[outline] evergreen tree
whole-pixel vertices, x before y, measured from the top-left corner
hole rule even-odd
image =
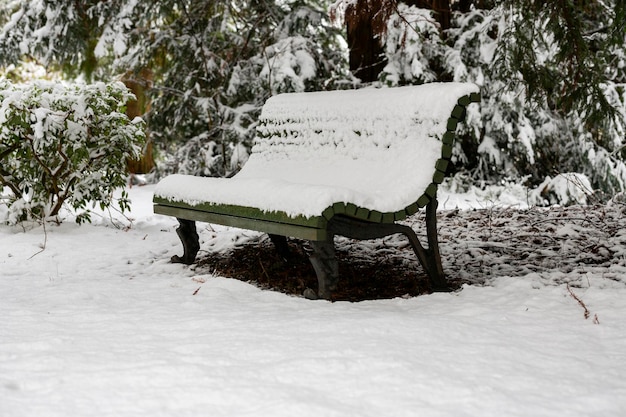
[[[518,93],[518,97],[525,97],[508,113],[513,117],[518,117],[514,132],[518,137],[525,138],[526,153],[520,152],[512,162],[519,174],[530,174],[535,183],[564,172],[579,172],[587,175],[596,189],[611,194],[625,189],[626,179],[624,165],[625,121],[626,111],[624,91],[623,59],[626,43],[626,5],[622,0],[610,1],[539,2],[528,0],[510,0],[491,12],[500,18],[496,50],[489,78],[502,82],[502,91]]]
[[[456,1],[338,0],[334,5],[336,14],[344,6],[347,24],[358,22],[354,15],[384,17],[385,24],[377,24],[369,39],[361,40],[362,45],[369,43],[382,52],[369,62],[377,62],[378,75],[368,74],[368,80],[375,79],[390,86],[439,81],[468,81],[480,85],[483,97],[480,115],[473,110],[468,113],[467,131],[455,150],[456,170],[470,175],[474,180],[499,181],[506,179],[526,179],[534,187],[561,173],[574,172],[585,174],[596,189],[611,194],[626,189],[626,169],[624,161],[626,101],[625,88],[626,49],[624,3],[620,0],[605,1],[541,2],[530,0],[512,0],[501,2],[472,0]],[[380,5],[375,14],[370,10],[375,3]]]
[[[148,126],[152,139],[176,155],[165,166],[168,171],[180,171],[202,175],[224,175],[235,169],[249,147],[260,106],[270,95],[280,92],[334,88],[347,77],[337,30],[330,26],[322,3],[315,0],[208,0],[112,1],[31,0],[10,6],[14,12],[0,33],[0,65],[15,62],[27,55],[47,66],[60,66],[69,74],[82,73],[86,79],[108,79],[120,73],[129,81],[144,88],[149,98]]]

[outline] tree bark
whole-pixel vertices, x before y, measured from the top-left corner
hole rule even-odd
[[[137,74],[127,74],[123,81],[127,87],[131,90],[137,99],[128,102],[126,110],[126,114],[131,120],[138,116],[142,116],[149,111],[150,105],[149,99],[146,93],[146,87],[151,82],[152,76],[151,71],[146,69]],[[148,131],[146,134],[146,144],[144,148],[143,154],[139,160],[128,160],[127,165],[128,169],[131,174],[143,174],[148,173],[152,170],[154,166],[153,145]]]
[[[349,50],[349,62],[351,72],[363,82],[372,82],[377,80],[378,76],[386,64],[381,37],[385,30],[386,20],[384,13],[388,2],[384,0],[359,0],[347,7],[345,17]]]
[[[385,33],[388,19],[397,7],[397,0],[359,0],[347,6],[345,16],[349,54],[350,71],[363,82],[372,82],[377,80],[380,73],[387,63],[384,53],[384,47],[381,40]],[[451,10],[450,0],[403,0],[405,4],[433,10],[442,31],[450,28]]]
[[[403,0],[402,2],[408,5],[412,5],[420,8],[429,9],[433,11],[437,20],[440,25],[441,30],[446,30],[450,28],[451,18],[451,9],[450,0]]]

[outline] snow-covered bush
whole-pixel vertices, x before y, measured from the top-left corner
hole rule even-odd
[[[298,0],[265,2],[257,7],[245,1],[221,2],[204,0],[188,3],[185,13],[177,14],[172,24],[164,28],[162,18],[145,9],[153,9],[149,2],[138,2],[133,12],[141,25],[154,26],[155,36],[148,37],[142,32],[131,32],[132,45],[124,55],[116,60],[116,66],[125,72],[128,68],[139,70],[147,66],[152,68],[150,95],[151,109],[147,116],[150,136],[166,159],[162,164],[157,161],[159,175],[180,172],[204,176],[230,175],[241,160],[231,161],[232,151],[242,145],[249,149],[252,145],[258,116],[265,100],[272,95],[285,92],[333,88],[338,80],[344,79],[348,70],[342,65],[345,58],[339,45],[338,30],[331,28],[322,6]],[[168,0],[174,9],[180,7],[182,3]]]
[[[126,159],[140,156],[141,146],[145,138],[142,119],[129,120],[124,112],[126,104],[133,96],[122,83],[99,83],[88,85],[35,82],[24,84],[13,84],[5,80],[0,80],[0,186],[9,192],[0,203],[7,207],[0,212],[4,214],[0,221],[14,224],[28,219],[39,220],[56,216],[65,204],[80,212],[77,217],[78,223],[90,220],[90,211],[87,207],[89,203],[98,204],[103,209],[109,207],[113,201],[112,193],[115,189],[124,185],[126,180]],[[128,208],[127,195],[123,192],[118,204],[123,211]]]
[[[558,173],[578,173],[576,177],[588,179],[596,197],[602,198],[624,190],[626,182],[626,169],[623,152],[625,140],[624,129],[619,118],[596,121],[590,120],[588,111],[577,107],[568,110],[558,101],[568,89],[562,77],[551,77],[555,84],[552,95],[538,100],[533,93],[540,88],[539,83],[524,82],[513,53],[519,49],[527,48],[537,56],[537,65],[554,62],[551,71],[559,66],[558,47],[540,19],[535,22],[538,26],[526,45],[521,44],[522,40],[511,35],[521,16],[512,8],[495,7],[490,9],[473,8],[466,12],[454,12],[451,28],[446,31],[446,46],[443,77],[450,76],[454,81],[473,82],[481,86],[480,125],[468,122],[473,131],[480,133],[464,137],[457,149],[458,170],[468,173],[472,179],[496,183],[504,179],[524,179],[529,186],[544,190],[546,185],[563,179]],[[616,56],[616,63],[607,69],[607,78],[599,87],[616,112],[626,115],[625,79],[618,70],[623,65],[619,59],[622,49],[615,48],[605,51]],[[549,198],[538,198],[537,203],[551,201],[566,204],[580,200],[569,198],[567,193],[551,192]],[[597,105],[590,96],[587,103]],[[437,67],[439,62],[431,62],[430,66]]]
[[[236,144],[232,141],[228,143],[222,142],[221,146],[217,142],[207,139],[205,134],[188,141],[179,147],[168,152],[168,157],[159,163],[157,175],[160,176],[171,173],[176,173],[199,176],[216,177],[231,176],[240,170],[248,159],[249,155],[248,147],[241,143]]]
[[[89,0],[78,2],[72,0],[52,1],[31,0],[17,2],[12,0],[7,4],[0,3],[0,68],[31,58],[49,68],[61,68],[66,76],[92,80],[106,80],[118,74],[124,74],[125,79],[141,87],[146,105],[144,115],[157,158],[168,159],[163,165],[157,163],[160,176],[173,170],[199,168],[188,172],[200,175],[229,175],[230,167],[240,165],[241,159],[231,161],[229,151],[244,146],[250,149],[260,108],[268,97],[279,92],[335,88],[349,77],[345,62],[346,55],[339,29],[331,27],[325,11],[327,0],[272,0],[266,1],[164,0],[157,2],[130,0],[113,1]],[[216,170],[200,163],[181,161],[179,157],[194,159],[206,156],[194,154],[195,148],[207,150],[213,148],[221,154],[220,169]]]
[[[589,199],[593,194],[591,183],[585,175],[577,173],[560,174],[553,178],[549,177],[529,194],[530,203],[534,205],[544,206],[558,204],[566,205],[579,204],[587,204]]]
[[[385,46],[385,55],[387,63],[378,78],[387,85],[392,86],[436,81],[437,75],[432,67],[431,62],[439,59],[443,50],[443,44],[438,26],[434,20],[432,11],[398,3],[395,13],[391,14],[387,23],[386,31],[382,39]]]

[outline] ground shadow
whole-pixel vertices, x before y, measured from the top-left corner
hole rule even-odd
[[[403,297],[412,297],[431,292],[430,284],[415,255],[408,246],[406,248],[386,247],[380,240],[371,245],[377,249],[365,247],[342,237],[337,244],[337,254],[340,278],[337,290],[333,295],[333,301],[357,301]],[[289,241],[291,256],[286,260],[281,257],[267,238],[259,241],[252,241],[226,252],[207,253],[199,258],[198,267],[203,268],[208,267],[217,274],[255,284],[263,288],[301,297],[306,288],[317,289],[317,278],[308,257],[310,250],[307,242],[294,239]]]

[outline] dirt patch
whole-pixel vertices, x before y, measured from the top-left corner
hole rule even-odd
[[[385,248],[383,242],[376,240],[381,247],[372,252],[359,246],[357,242],[337,237],[337,254],[340,278],[337,290],[333,295],[333,300],[357,301],[401,297],[412,297],[430,292],[430,283],[409,247],[403,249]],[[311,249],[306,241],[291,239],[289,243],[291,256],[284,260],[276,251],[269,239],[261,239],[257,241],[252,241],[226,252],[210,253],[199,260],[198,267],[213,267],[216,274],[237,279],[255,284],[262,288],[283,292],[287,294],[301,296],[307,288],[317,289],[317,281],[315,272],[308,258]]]
[[[452,289],[460,288],[463,284],[482,285],[499,276],[520,276],[534,274],[548,284],[565,282],[573,286],[582,286],[587,272],[601,270],[604,276],[619,282],[626,282],[622,270],[626,271],[626,206],[621,203],[606,206],[584,207],[580,206],[522,210],[503,208],[463,211],[443,211],[438,213],[438,225],[443,265]],[[396,235],[381,239],[358,241],[339,237],[335,239],[339,264],[340,280],[333,299],[351,301],[417,296],[431,292],[429,281],[404,236]],[[280,257],[267,237],[263,235],[254,235],[240,241],[228,251],[204,252],[199,258],[196,268],[207,269],[219,275],[246,281],[267,289],[299,296],[308,288],[317,289],[317,278],[307,256],[311,250],[307,242],[294,239],[289,240],[291,256],[287,261]],[[419,214],[403,222],[413,228],[424,243],[425,231],[423,215]]]

